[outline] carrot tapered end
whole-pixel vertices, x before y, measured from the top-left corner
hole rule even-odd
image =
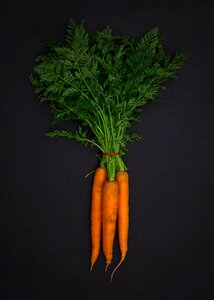
[[[110,262],[106,264],[105,270],[106,272],[110,264]]]
[[[114,275],[114,274],[119,267],[121,265],[125,258],[125,255],[121,257],[121,259],[117,265],[112,272],[110,279],[109,283],[110,281],[111,283]]]

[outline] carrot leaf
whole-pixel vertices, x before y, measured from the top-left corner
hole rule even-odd
[[[55,130],[48,133],[48,137],[67,137],[83,143],[95,146],[103,153],[120,153],[121,155],[113,157],[103,156],[102,164],[106,165],[110,180],[114,180],[116,171],[126,169],[121,156],[126,151],[128,143],[140,139],[136,133],[130,134],[128,131],[132,124],[140,119],[140,111],[149,102],[157,102],[159,93],[168,78],[176,76],[177,72],[183,65],[185,58],[183,52],[178,52],[173,56],[167,55],[163,49],[162,40],[158,28],[154,28],[138,39],[113,34],[111,28],[107,26],[104,30],[91,33],[86,31],[84,21],[79,24],[70,19],[66,32],[64,42],[59,42],[48,33],[44,41],[46,52],[36,58],[36,64],[30,78],[34,90],[40,101],[48,103],[53,117],[54,125],[66,121],[78,120],[80,127],[75,133],[65,130]],[[85,129],[90,133],[88,138]]]

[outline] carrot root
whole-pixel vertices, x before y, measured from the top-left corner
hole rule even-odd
[[[114,269],[111,274],[110,281],[108,282],[112,282],[112,281],[114,274],[116,271],[120,266],[124,260],[126,256],[127,255],[123,256],[122,255],[121,259]]]
[[[129,178],[128,173],[129,172],[126,171],[122,172],[118,172],[117,174],[118,190],[118,231],[119,245],[121,254],[121,258],[119,262],[112,272],[110,280],[110,282],[112,281],[114,274],[119,267],[121,265],[125,258],[128,250],[128,240],[129,218]]]
[[[103,245],[103,250],[106,260],[106,271],[112,260],[113,254],[113,246],[115,234],[118,204],[118,185],[117,181],[105,181],[103,188],[102,209],[102,231],[103,235],[102,239]]]
[[[101,233],[101,212],[102,192],[102,188],[107,176],[106,170],[102,167],[98,167],[95,172],[94,177],[92,192],[91,213],[91,237],[92,243],[91,262],[90,271],[92,271],[94,264],[96,261],[98,257],[100,251]]]
[[[110,262],[106,264],[105,270],[106,272],[108,268],[111,262]]]

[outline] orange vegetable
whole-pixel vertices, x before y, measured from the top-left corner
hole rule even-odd
[[[92,245],[91,262],[91,266],[90,270],[92,270],[94,264],[98,257],[100,251],[101,235],[101,212],[102,192],[102,188],[107,176],[106,170],[102,167],[98,167],[95,172],[93,182],[92,192],[91,209],[91,235]]]
[[[111,275],[111,279],[109,280],[112,280],[114,273],[124,260],[126,256],[128,249],[128,240],[129,218],[129,183],[128,172],[124,171],[126,172],[118,172],[117,174],[118,190],[118,231],[119,245],[121,253],[121,257],[120,261],[113,271]]]
[[[112,260],[113,254],[113,246],[115,234],[116,224],[118,205],[118,182],[116,181],[105,181],[103,188],[102,210],[102,232],[103,236],[102,237],[103,250],[106,260],[106,271]]]

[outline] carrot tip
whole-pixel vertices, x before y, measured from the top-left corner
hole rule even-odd
[[[109,262],[108,264],[106,264],[105,270],[106,272],[110,264]]]
[[[113,278],[114,274],[119,267],[121,265],[125,258],[125,256],[122,256],[121,259],[117,265],[112,272],[109,282],[111,283]]]

